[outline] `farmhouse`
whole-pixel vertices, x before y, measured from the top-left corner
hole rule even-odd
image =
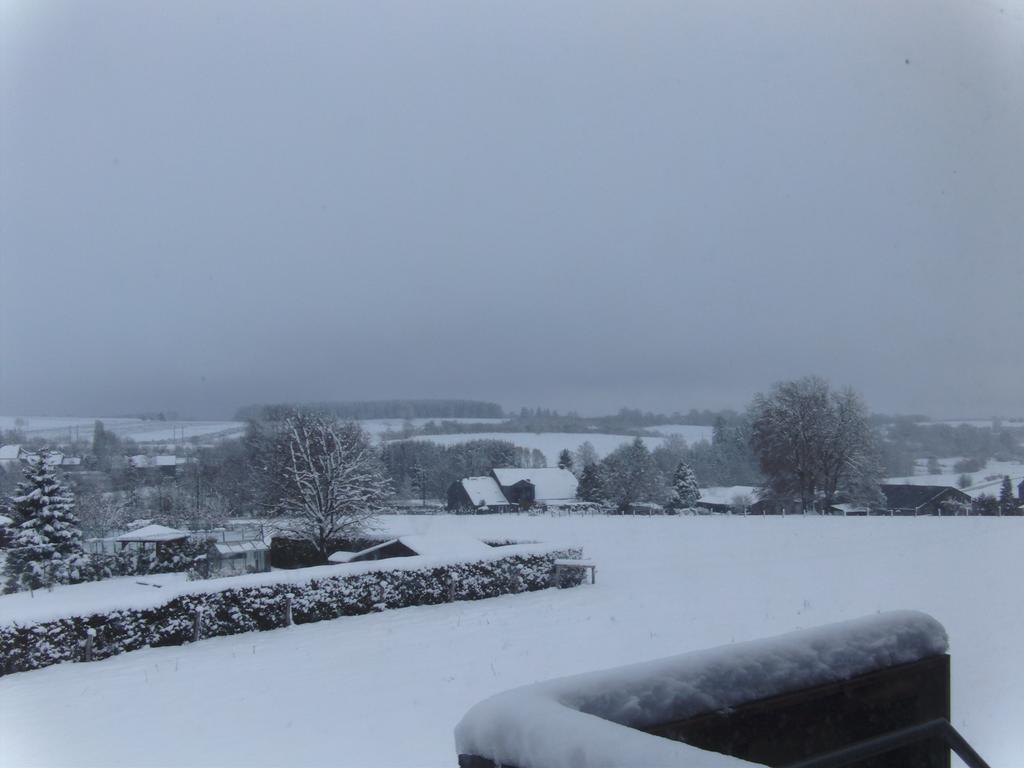
[[[448,489],[448,503],[447,508],[452,511],[507,512],[514,511],[515,507],[511,504],[494,478],[489,476],[465,478],[455,482]]]
[[[572,473],[562,468],[494,468],[488,476],[465,478],[452,484],[448,490],[448,510],[472,510],[484,512],[506,512],[527,509],[535,505],[560,506],[576,503],[578,481]]]
[[[490,473],[509,502],[525,509],[537,504],[554,506],[575,503],[579,480],[569,471],[562,468],[496,468]]]
[[[947,486],[914,485],[906,484],[882,484],[880,488],[886,499],[886,509],[893,515],[940,515],[942,511],[941,506],[943,502],[950,501],[971,504],[971,497],[959,489]]]

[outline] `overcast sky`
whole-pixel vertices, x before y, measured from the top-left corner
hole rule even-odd
[[[604,2],[591,0],[322,2],[3,2],[0,9],[0,414],[104,415],[163,408],[200,418],[226,416],[246,402],[407,397],[469,397],[598,413],[627,405],[658,410],[741,406],[776,380],[815,373],[862,390],[873,409],[959,417],[1024,414],[1024,1],[939,0]]]

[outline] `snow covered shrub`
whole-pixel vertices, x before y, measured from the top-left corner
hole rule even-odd
[[[14,624],[0,626],[0,675],[35,669],[64,661],[82,660],[86,629],[96,630],[92,658],[100,659],[148,646],[180,645],[193,639],[198,623],[200,639],[283,627],[290,600],[294,624],[308,623],[402,607],[438,604],[453,600],[475,600],[524,591],[535,591],[549,587],[555,559],[583,557],[581,548],[553,548],[549,550],[517,551],[497,559],[395,568],[381,567],[367,572],[341,573],[301,582],[284,581],[181,594],[156,607],[115,610],[101,614],[71,617],[21,626]],[[582,583],[582,573],[569,574],[560,586],[573,586]]]

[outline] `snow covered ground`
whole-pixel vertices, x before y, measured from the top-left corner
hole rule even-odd
[[[41,438],[54,441],[91,440],[95,421],[102,421],[105,429],[124,438],[130,438],[140,443],[165,443],[186,440],[193,437],[227,438],[241,436],[245,428],[245,423],[236,421],[163,421],[132,418],[76,417],[2,416],[0,420],[0,429],[17,429],[30,438]]]
[[[128,654],[92,664],[67,664],[0,678],[0,765],[247,766],[453,766],[453,726],[478,700],[514,686],[809,627],[889,609],[912,608],[933,614],[948,629],[953,660],[953,722],[993,765],[1015,765],[1023,752],[1024,660],[1018,648],[1024,626],[1023,575],[1024,520],[1012,518],[843,518],[438,516],[385,518],[392,533],[465,533],[476,536],[578,542],[597,563],[597,584],[466,603],[406,609]]]
[[[479,433],[419,436],[410,439],[431,441],[441,445],[453,445],[473,440],[503,440],[528,449],[540,449],[547,459],[549,467],[554,465],[561,450],[566,449],[574,452],[584,441],[589,441],[594,447],[599,457],[603,458],[620,446],[633,440],[631,436],[597,433],[534,433],[487,432]],[[664,442],[663,437],[644,437],[643,439],[648,448],[653,449]]]

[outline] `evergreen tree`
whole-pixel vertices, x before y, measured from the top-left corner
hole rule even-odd
[[[1004,475],[1001,486],[999,500],[999,505],[1001,510],[1001,514],[1006,515],[1011,514],[1015,511],[1016,503],[1013,493],[1013,488],[1009,475]]]
[[[690,466],[681,461],[676,468],[673,478],[669,501],[667,507],[674,511],[691,508],[700,500],[700,492],[696,476]]]
[[[19,484],[16,494],[11,500],[15,521],[15,532],[7,556],[5,567],[7,592],[38,588],[59,583],[74,583],[86,579],[89,560],[83,551],[81,533],[75,512],[73,495],[61,484],[45,455],[41,455],[25,467],[25,481]]]
[[[606,497],[617,506],[619,510],[625,511],[632,504],[638,502],[661,502],[665,494],[665,480],[648,448],[640,437],[636,437],[633,441],[620,447],[607,456],[601,463],[601,478]]]
[[[598,466],[595,462],[585,465],[580,475],[577,493],[577,497],[582,501],[598,503],[604,500],[603,486]]]
[[[558,468],[565,469],[571,471],[573,470],[573,458],[571,452],[567,449],[563,449],[560,453],[558,459]]]

